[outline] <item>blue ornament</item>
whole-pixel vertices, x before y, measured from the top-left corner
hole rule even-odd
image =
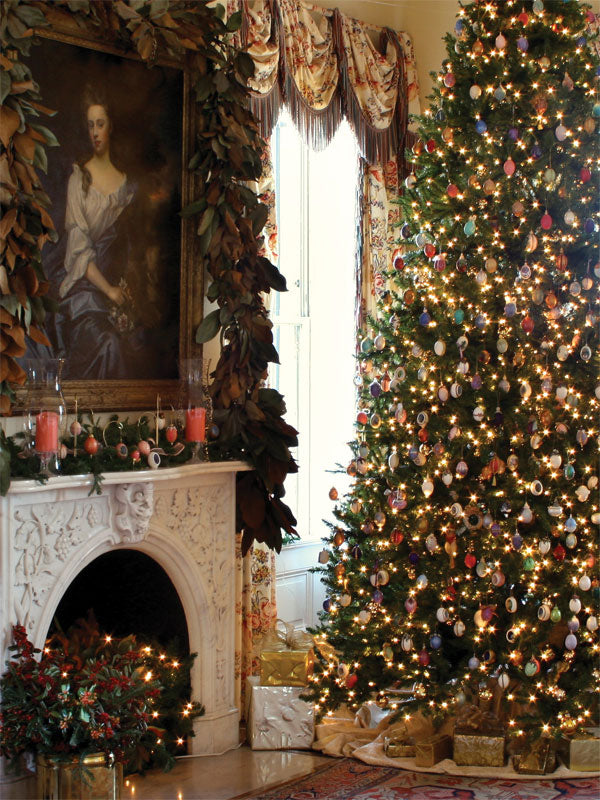
[[[484,134],[487,130],[487,125],[485,121],[481,119],[478,119],[475,125],[476,131],[480,134]]]
[[[478,329],[482,329],[484,328],[486,323],[485,316],[481,314],[478,314],[475,318],[474,322],[475,324]]]
[[[411,234],[410,227],[408,223],[404,223],[401,228],[400,233],[402,237],[402,238],[406,239],[410,238]]]
[[[373,345],[373,341],[368,338],[366,338],[361,341],[361,343],[360,347],[362,352],[366,354],[367,353],[372,349]]]
[[[591,218],[587,218],[584,223],[584,231],[587,233],[591,233],[595,232],[596,228],[596,226],[595,221]]]
[[[531,152],[531,154],[533,158],[537,160],[541,157],[542,153],[542,151],[541,147],[537,144],[536,144],[532,147]]]
[[[458,19],[455,24],[455,32],[460,35],[464,29],[464,23],[462,20]]]
[[[419,323],[423,326],[427,326],[429,325],[431,321],[431,317],[429,313],[427,311],[423,311],[419,318]]]
[[[494,96],[498,101],[502,101],[506,97],[506,93],[502,86],[498,86],[494,92]]]
[[[522,546],[523,542],[523,540],[520,534],[515,534],[512,538],[512,544],[515,550],[520,550]]]
[[[581,36],[576,39],[576,43],[578,47],[585,47],[587,43],[587,40],[585,36]]]
[[[592,112],[593,116],[598,117],[600,117],[600,103],[595,103],[593,107]]]
[[[463,320],[464,322],[465,312],[461,309],[457,309],[454,313],[454,319],[457,324],[462,324]]]
[[[331,609],[331,601],[328,597],[323,603],[322,605],[325,612],[329,613]]]
[[[515,315],[517,310],[516,305],[514,302],[510,302],[505,305],[504,314],[509,318]]]
[[[577,526],[576,520],[571,516],[566,520],[566,521],[564,526],[566,531],[570,533],[572,533],[576,530]]]
[[[414,552],[414,551],[409,554],[409,562],[414,566],[419,562],[420,558],[418,554],[418,553]]]
[[[529,45],[527,38],[523,36],[521,36],[517,41],[517,47],[523,52],[527,52]]]
[[[473,220],[468,220],[465,224],[463,229],[466,236],[472,236],[475,232],[476,228],[475,221]]]
[[[468,665],[469,669],[474,670],[478,669],[480,665],[480,661],[479,660],[476,656],[472,656],[468,661]]]
[[[518,128],[514,127],[510,127],[512,128],[509,128],[508,133],[509,138],[513,141],[517,141],[519,137],[519,132]]]
[[[444,110],[441,107],[436,113],[435,117],[438,122],[442,122],[445,121],[446,117]]]
[[[441,637],[437,634],[434,634],[430,639],[430,645],[432,649],[438,649],[441,647],[442,641]]]
[[[408,453],[411,460],[413,460],[418,456],[419,452],[419,448],[414,444],[410,446]]]

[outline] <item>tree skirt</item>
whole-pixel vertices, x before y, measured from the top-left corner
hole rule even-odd
[[[596,778],[572,779],[535,779],[525,782],[502,778],[471,778],[462,776],[428,774],[409,772],[388,767],[370,766],[353,759],[343,759],[326,766],[305,777],[257,794],[243,795],[246,800],[592,800],[599,800],[600,784]]]
[[[406,725],[402,723],[387,728],[385,719],[374,729],[358,727],[352,718],[338,717],[327,720],[316,726],[316,737],[313,748],[333,757],[352,757],[373,766],[392,767],[418,773],[430,773],[469,777],[500,778],[510,781],[527,781],[538,780],[539,776],[517,773],[513,768],[509,757],[505,767],[478,767],[458,766],[451,758],[440,761],[431,768],[417,767],[413,758],[388,758],[384,752],[384,737],[406,731]],[[548,777],[557,780],[577,778],[596,779],[600,772],[578,772],[570,770],[562,764]],[[425,723],[415,717],[411,724],[415,727],[409,732],[421,739],[432,732],[425,729]],[[442,729],[443,734],[452,730]]]

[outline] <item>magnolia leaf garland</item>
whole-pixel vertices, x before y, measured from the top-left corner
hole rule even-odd
[[[49,210],[50,202],[41,185],[37,171],[47,169],[46,148],[59,145],[52,132],[37,120],[55,113],[42,105],[35,79],[24,62],[34,41],[34,29],[48,27],[92,32],[125,52],[134,50],[150,66],[160,54],[174,57],[191,73],[198,113],[196,140],[188,167],[195,174],[195,199],[180,213],[195,220],[200,255],[210,277],[206,298],[218,304],[197,329],[196,342],[202,344],[219,334],[222,346],[210,389],[219,432],[211,449],[216,457],[242,458],[250,463],[255,472],[241,475],[238,515],[245,553],[255,539],[280,550],[283,531],[294,538],[296,520],[283,502],[285,477],[298,469],[289,449],[297,444],[297,432],[283,420],[285,406],[281,394],[263,387],[270,362],[278,363],[269,317],[262,298],[270,290],[285,291],[285,278],[259,251],[267,211],[249,185],[260,177],[263,144],[248,106],[247,79],[254,73],[250,56],[233,48],[228,35],[242,23],[238,13],[225,22],[221,17],[223,9],[190,0],[56,0],[52,2],[5,0],[0,11],[0,100],[0,199],[3,215],[0,225],[0,411],[7,414],[15,400],[14,387],[25,383],[25,373],[17,359],[25,354],[27,337],[47,344],[43,330],[48,288],[41,265],[41,250],[46,241],[57,240]]]

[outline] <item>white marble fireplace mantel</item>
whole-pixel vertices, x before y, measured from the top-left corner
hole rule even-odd
[[[221,753],[238,745],[238,716],[234,694],[235,546],[235,473],[249,468],[242,462],[215,462],[136,472],[104,473],[101,494],[89,494],[93,484],[93,476],[56,476],[43,485],[33,480],[13,480],[7,496],[0,498],[0,650],[3,670],[13,624],[23,624],[36,647],[42,647],[61,598],[77,574],[96,557],[118,549],[136,549],[153,558],[164,569],[178,593],[186,616],[191,652],[198,652],[191,675],[193,697],[204,704],[207,713],[195,721],[192,754]]]

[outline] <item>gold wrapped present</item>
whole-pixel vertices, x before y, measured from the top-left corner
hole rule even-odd
[[[314,664],[313,639],[307,632],[295,630],[293,626],[278,619],[275,629],[267,633],[263,641],[260,657],[260,681],[262,686],[306,686]]]
[[[542,738],[533,743],[528,752],[513,757],[513,764],[517,772],[527,774],[543,775],[554,772],[556,765],[556,751],[554,741],[547,738]]]
[[[417,742],[415,746],[415,764],[419,767],[431,767],[440,761],[451,757],[452,751],[452,740],[450,736],[442,734],[434,734],[436,735],[422,741]]]
[[[453,749],[453,757],[456,764],[463,766],[504,766],[505,732],[497,717],[491,712],[472,705],[466,705],[461,710],[455,723]]]
[[[414,737],[406,735],[400,735],[398,736],[384,737],[384,752],[387,757],[392,758],[414,758],[416,754],[416,749]]]
[[[600,771],[600,738],[598,729],[590,730],[583,729],[573,732],[573,734],[562,739],[560,750],[566,765],[570,769],[576,771]]]

